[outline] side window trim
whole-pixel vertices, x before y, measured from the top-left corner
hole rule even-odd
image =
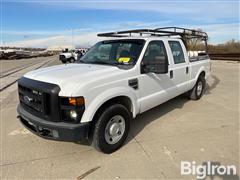
[[[173,59],[174,64],[179,64],[186,63],[186,60],[183,49],[180,42],[175,40],[168,40],[168,44],[170,48],[171,52],[172,55],[171,55]],[[176,62],[175,57],[174,59],[174,54],[170,43],[177,43],[181,49],[182,57],[183,57],[183,61],[179,62]]]

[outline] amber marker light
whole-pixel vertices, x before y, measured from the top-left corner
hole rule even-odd
[[[84,98],[82,97],[71,97],[69,98],[68,98],[70,106],[71,105],[76,106],[80,106],[85,104]]]

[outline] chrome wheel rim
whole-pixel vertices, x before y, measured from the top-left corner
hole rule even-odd
[[[112,117],[109,122],[108,122],[106,127],[105,130],[105,139],[108,144],[116,144],[122,137],[125,131],[125,120],[121,115],[117,115],[113,117]]]
[[[203,88],[203,85],[201,81],[199,81],[197,87],[197,95],[200,96],[202,92]]]

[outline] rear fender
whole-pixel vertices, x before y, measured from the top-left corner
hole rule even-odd
[[[192,78],[189,84],[190,89],[192,89],[196,83],[201,73],[204,72],[206,73],[206,70],[204,66],[201,66],[198,71],[194,78]],[[206,76],[205,77],[206,79]]]

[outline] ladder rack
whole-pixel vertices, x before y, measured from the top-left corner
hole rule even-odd
[[[188,47],[188,41],[192,39],[201,40],[199,41],[204,41],[205,47],[205,51],[207,52],[208,50],[207,45],[208,37],[207,33],[199,30],[190,29],[178,27],[161,27],[163,28],[149,29],[138,29],[123,31],[111,32],[105,33],[101,33],[97,35],[100,37],[143,37],[141,36],[149,37],[153,36],[158,37],[164,37],[162,36],[171,37],[180,37],[183,41],[186,47]]]
[[[175,36],[179,36],[184,39],[187,39],[198,38],[202,40],[207,41],[208,40],[208,36],[207,33],[197,30],[183,28],[177,27],[162,27],[164,28],[148,29],[139,29],[123,31],[111,32],[105,33],[101,33],[97,35],[100,37],[133,37],[146,35],[149,36],[169,36],[167,37]]]

